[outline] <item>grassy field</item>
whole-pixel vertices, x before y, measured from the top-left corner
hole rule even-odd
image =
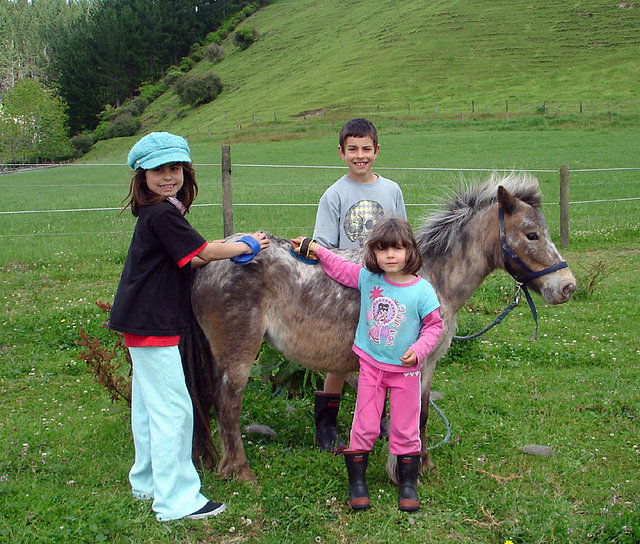
[[[572,246],[588,247],[591,240],[615,230],[617,239],[635,240],[639,218],[637,200],[597,203],[591,201],[638,197],[640,171],[623,169],[637,167],[640,138],[635,127],[555,130],[426,130],[380,125],[381,151],[375,168],[402,185],[413,225],[451,188],[459,185],[462,176],[468,180],[486,178],[488,169],[531,169],[542,184],[546,213],[552,234],[559,233],[559,167],[567,163],[573,171],[570,184]],[[0,213],[0,237],[3,259],[72,258],[76,249],[83,258],[121,258],[128,246],[134,221],[130,214],[117,213],[127,192],[130,176],[124,160],[134,138],[104,142],[81,164],[2,176],[0,183],[5,196]],[[319,137],[285,138],[275,141],[234,141],[231,147],[235,231],[263,229],[283,237],[312,232],[317,202],[327,185],[345,172],[337,153],[336,133],[327,129]],[[201,190],[190,219],[209,238],[222,236],[220,145],[226,140],[192,136],[189,140]],[[53,210],[49,213],[9,213],[42,211]]]
[[[220,144],[231,144],[235,231],[264,229],[283,237],[311,233],[318,199],[326,187],[344,171],[336,152],[338,128],[349,118],[367,115],[379,128],[382,148],[375,170],[401,183],[414,227],[448,189],[487,175],[486,169],[531,169],[540,180],[552,239],[559,241],[559,167],[570,164],[570,247],[562,252],[579,281],[579,290],[568,304],[550,308],[537,297],[540,328],[537,341],[528,342],[534,326],[525,304],[479,341],[455,344],[436,370],[432,387],[445,395],[438,403],[453,426],[451,441],[431,453],[437,468],[421,481],[422,510],[410,516],[396,510],[397,492],[384,473],[386,443],[376,444],[369,474],[373,510],[355,515],[346,504],[347,482],[344,461],[314,448],[311,391],[299,397],[273,396],[271,386],[255,379],[248,384],[241,424],[267,424],[278,432],[276,439],[247,434],[244,447],[260,485],[218,480],[214,474],[203,473],[204,493],[228,503],[228,511],[215,520],[157,523],[148,504],[132,500],[126,475],[134,458],[127,405],[112,402],[80,360],[78,342],[80,327],[108,344],[114,339],[102,326],[105,316],[94,302],[112,300],[135,222],[129,214],[118,215],[130,178],[124,157],[137,137],[100,142],[77,165],[0,175],[0,308],[0,543],[307,543],[398,542],[629,544],[640,542],[640,455],[639,210],[640,174],[638,161],[640,108],[637,96],[640,10],[636,3],[583,0],[572,2],[426,2],[277,0],[245,22],[259,30],[260,39],[243,53],[226,40],[226,58],[218,65],[200,61],[192,73],[217,72],[225,82],[224,92],[212,103],[188,110],[170,90],[144,110],[142,130],[170,130],[189,137],[201,190],[189,220],[209,239],[222,236]],[[512,286],[506,274],[496,273],[487,279],[460,315],[460,335],[479,329],[510,301]],[[339,422],[345,436],[350,426],[355,392],[347,387]],[[442,441],[445,424],[433,414],[429,427],[430,445]],[[552,447],[551,457],[527,455],[520,448],[532,444]]]
[[[131,216],[117,212],[130,178],[123,159],[132,140],[108,142],[86,161],[118,164],[98,166],[78,165],[0,176],[4,197],[0,210],[0,294],[2,306],[0,353],[0,542],[112,542],[116,543],[295,542],[417,541],[485,543],[630,543],[640,541],[639,423],[640,413],[640,339],[638,320],[640,247],[638,200],[619,200],[638,196],[639,171],[615,170],[571,173],[571,247],[562,253],[579,279],[580,290],[570,303],[552,308],[537,298],[540,326],[538,341],[528,342],[534,324],[524,304],[481,340],[454,346],[435,372],[433,387],[445,395],[439,403],[452,425],[451,442],[431,452],[437,468],[420,483],[422,510],[412,516],[396,511],[397,492],[384,475],[385,443],[376,444],[369,475],[374,509],[357,515],[346,505],[347,485],[344,462],[313,447],[312,395],[272,397],[271,385],[253,379],[246,392],[242,424],[263,423],[279,432],[275,439],[247,434],[244,445],[260,485],[218,480],[214,474],[202,474],[205,494],[228,502],[228,512],[214,520],[157,524],[148,504],[132,500],[126,476],[134,456],[126,404],[112,403],[79,359],[77,342],[80,327],[108,343],[111,334],[101,328],[105,316],[93,302],[112,300],[133,226]],[[604,126],[593,130],[418,130],[382,125],[378,170],[401,183],[414,227],[439,196],[460,183],[459,171],[404,170],[395,168],[536,169],[544,191],[544,208],[554,240],[558,240],[558,166],[569,163],[574,170],[637,167],[638,131]],[[263,228],[284,237],[311,232],[318,197],[342,169],[274,168],[239,165],[339,166],[334,133],[327,126],[314,137],[253,141],[240,135],[232,147],[236,231]],[[189,220],[209,238],[221,237],[220,166],[220,140],[190,136],[202,191]],[[460,317],[460,334],[481,329],[510,300],[511,282],[504,273],[488,277]],[[339,425],[347,434],[355,392],[347,388]],[[445,432],[444,424],[433,414],[429,428],[430,443],[439,443]],[[549,457],[531,456],[519,449],[530,444],[550,446],[555,453]],[[86,209],[88,211],[9,214],[5,211]],[[486,177],[486,172],[463,172],[467,179]]]
[[[640,336],[638,332],[639,188],[639,165],[637,44],[640,39],[640,9],[630,4],[588,0],[569,3],[493,2],[421,2],[279,0],[250,18],[261,38],[244,53],[225,41],[226,57],[220,64],[199,63],[192,73],[217,72],[226,86],[216,101],[189,111],[170,90],[149,106],[142,119],[144,130],[171,130],[188,136],[202,189],[189,219],[208,239],[222,236],[220,144],[232,144],[235,231],[267,230],[283,238],[311,232],[318,199],[327,185],[344,171],[335,151],[337,128],[350,117],[369,116],[380,129],[382,150],[375,169],[401,184],[414,227],[448,189],[487,175],[484,169],[532,169],[543,187],[545,212],[554,241],[559,239],[558,170],[563,163],[571,165],[570,247],[563,252],[581,286],[570,303],[552,308],[539,302],[539,340],[528,342],[534,323],[523,305],[481,340],[454,345],[435,373],[433,387],[445,395],[439,403],[453,426],[451,442],[432,452],[437,469],[421,480],[422,511],[409,516],[396,510],[396,491],[384,475],[385,443],[377,444],[369,473],[374,509],[356,516],[346,504],[347,486],[343,461],[313,448],[312,394],[273,397],[270,385],[252,379],[246,393],[242,423],[268,424],[279,433],[274,439],[247,434],[244,444],[259,486],[218,480],[214,474],[202,474],[205,494],[228,502],[229,510],[217,520],[157,524],[148,505],[132,500],[126,476],[134,455],[126,405],[112,402],[79,359],[79,328],[109,343],[113,337],[101,327],[105,317],[94,302],[112,300],[134,225],[131,215],[117,213],[131,177],[123,162],[134,138],[100,142],[81,164],[0,176],[4,199],[0,207],[0,412],[0,542],[231,543],[414,541],[481,543],[634,543],[640,541],[639,426]],[[511,281],[501,272],[487,279],[460,316],[460,334],[481,329],[510,299]],[[348,431],[355,394],[347,388],[339,425]],[[441,441],[445,424],[433,415],[428,429],[432,445]],[[522,452],[523,445],[549,445],[555,454],[539,458]]]

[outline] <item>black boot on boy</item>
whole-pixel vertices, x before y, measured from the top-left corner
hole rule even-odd
[[[316,430],[316,445],[320,448],[335,454],[341,453],[347,446],[339,439],[337,428],[337,418],[341,396],[320,392],[315,392],[315,406],[314,415]]]

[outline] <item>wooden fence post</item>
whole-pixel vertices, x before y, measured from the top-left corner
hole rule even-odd
[[[570,166],[565,164],[561,166],[560,171],[560,242],[562,248],[567,248],[569,244],[569,176]]]
[[[233,222],[232,199],[231,168],[230,149],[230,145],[222,145],[221,148],[222,185],[223,224],[223,233],[225,238],[233,234]]]

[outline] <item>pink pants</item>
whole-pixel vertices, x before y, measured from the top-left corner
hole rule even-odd
[[[390,430],[389,435],[390,453],[394,455],[403,455],[419,452],[421,448],[419,425],[421,405],[421,395],[420,372],[393,372],[378,369],[361,358],[356,405],[350,438],[349,451],[359,450],[370,451],[380,433],[380,419],[387,391],[389,391]]]

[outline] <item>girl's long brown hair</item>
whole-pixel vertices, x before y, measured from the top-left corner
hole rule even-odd
[[[383,270],[379,267],[375,254],[376,249],[383,250],[391,246],[395,246],[399,245],[406,248],[406,260],[403,272],[417,275],[422,266],[422,257],[418,247],[410,225],[405,219],[397,217],[390,217],[382,219],[376,223],[369,236],[365,245],[364,266],[369,270],[377,274],[382,274]]]
[[[128,195],[122,202],[126,201],[123,211],[130,207],[134,217],[138,217],[140,207],[155,204],[165,199],[166,197],[153,193],[149,188],[146,182],[145,170],[139,168],[135,172],[132,178]],[[198,193],[198,187],[195,175],[195,170],[191,163],[181,162],[175,164],[180,164],[183,169],[183,185],[175,197],[185,206],[187,212]]]

